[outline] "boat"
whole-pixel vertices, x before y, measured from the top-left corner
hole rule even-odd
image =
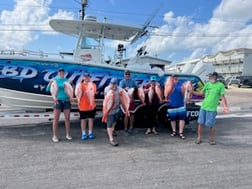
[[[75,85],[82,80],[83,75],[87,72],[91,75],[91,80],[97,84],[97,92],[96,96],[98,109],[101,109],[104,96],[103,93],[104,89],[109,83],[112,77],[116,77],[120,81],[124,76],[125,69],[130,70],[132,79],[136,81],[139,86],[143,86],[148,83],[151,75],[156,75],[159,83],[163,86],[166,79],[170,74],[166,74],[156,69],[142,69],[142,65],[136,69],[132,65],[128,68],[121,65],[122,55],[125,49],[123,45],[119,43],[116,52],[116,61],[112,62],[103,60],[103,39],[112,40],[127,41],[131,43],[135,41],[145,33],[145,28],[140,28],[101,22],[97,21],[96,17],[90,16],[85,16],[83,20],[68,20],[56,19],[50,20],[50,26],[57,32],[59,32],[77,37],[77,44],[74,52],[61,52],[58,57],[51,57],[50,54],[40,52],[24,51],[4,50],[0,51],[0,89],[1,103],[10,106],[32,111],[52,110],[52,98],[46,90],[47,83],[56,76],[58,68],[65,68],[65,76]],[[198,76],[191,74],[180,74],[179,79],[186,81],[191,81],[195,89],[199,90],[203,83]],[[200,101],[196,96],[192,101]],[[76,103],[72,109],[77,109]]]

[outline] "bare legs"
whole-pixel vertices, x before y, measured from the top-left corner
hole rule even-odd
[[[124,118],[124,130],[126,131],[128,128],[128,121],[130,120],[130,127],[129,128],[132,129],[133,129],[134,119],[134,115],[130,115],[129,119],[126,115]]]
[[[113,141],[114,140],[113,133],[114,132],[116,123],[115,123],[111,126],[113,127],[107,127],[107,132],[109,139],[109,141]]]
[[[54,109],[54,118],[52,128],[53,134],[53,138],[56,138],[56,142],[55,140],[56,143],[58,139],[57,140],[58,129],[59,119],[61,111],[62,110]],[[65,109],[64,112],[65,122],[66,136],[70,136],[70,109]]]
[[[183,132],[184,132],[185,121],[183,120],[179,120],[179,135],[181,139],[185,139]],[[170,135],[172,136],[176,136],[176,121],[171,121],[172,132],[174,132]]]
[[[118,146],[119,145],[114,139],[113,135],[115,128],[116,122],[111,126],[113,127],[107,127],[107,132],[109,139],[109,143],[113,146]]]
[[[66,109],[64,110],[65,122],[66,136],[69,136],[70,134],[70,109]]]
[[[89,133],[93,133],[93,131],[94,119],[93,118],[90,118],[86,119],[81,119],[81,129],[82,133],[85,133],[86,131],[86,122],[88,119],[88,125]]]
[[[201,140],[202,136],[203,129],[203,125],[201,124],[198,125],[197,136],[197,140]]]
[[[202,135],[203,131],[203,127],[205,127],[201,124],[199,124],[198,127],[197,134],[197,138],[196,143],[199,144],[201,143]],[[210,127],[210,129],[209,140],[210,144],[214,145],[215,144],[214,139],[215,131],[215,127],[213,126],[214,127]]]
[[[53,126],[53,137],[57,137],[58,129],[58,125],[60,113],[60,110],[54,109],[54,113]]]

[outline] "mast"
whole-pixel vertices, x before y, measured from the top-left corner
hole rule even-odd
[[[88,0],[81,0],[82,7],[81,14],[82,12],[81,17],[81,19],[84,20],[85,14],[85,8],[88,4]]]

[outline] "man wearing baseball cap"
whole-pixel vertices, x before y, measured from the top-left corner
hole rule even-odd
[[[220,98],[223,106],[223,111],[224,113],[228,113],[229,111],[226,98],[225,95],[225,88],[223,84],[217,80],[218,76],[218,72],[212,72],[214,73],[209,74],[209,82],[206,83],[203,88],[201,92],[192,91],[192,94],[195,95],[200,96],[204,96],[204,100],[202,102],[201,108],[199,113],[198,124],[197,138],[195,142],[196,144],[200,144],[202,141],[202,136],[203,128],[204,126],[210,128],[209,144],[211,145],[215,145],[216,144],[214,140],[215,129],[217,110]]]
[[[135,81],[131,79],[131,74],[129,70],[126,70],[124,74],[124,79],[120,81],[119,86],[125,90],[127,93],[130,88],[138,88],[138,86]],[[133,134],[134,117],[134,114],[131,113],[130,116],[130,118],[126,117],[124,119],[124,132],[126,136]],[[129,111],[133,110],[135,109],[135,105],[134,100],[132,97],[130,104]],[[128,121],[130,122],[129,125],[129,129],[128,126]]]

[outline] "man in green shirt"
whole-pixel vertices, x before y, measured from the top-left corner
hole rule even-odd
[[[213,74],[209,74],[209,82],[206,83],[203,88],[201,92],[192,91],[192,95],[203,96],[204,94],[204,99],[199,113],[198,124],[198,130],[197,134],[198,134],[197,138],[195,142],[196,144],[200,144],[201,142],[202,135],[203,129],[204,126],[210,128],[209,144],[211,145],[215,145],[214,137],[215,131],[215,125],[217,112],[217,108],[219,103],[220,98],[222,103],[224,113],[228,113],[229,111],[227,104],[227,101],[224,94],[225,94],[225,88],[223,84],[221,82],[217,81],[218,75],[217,71],[212,73]]]

